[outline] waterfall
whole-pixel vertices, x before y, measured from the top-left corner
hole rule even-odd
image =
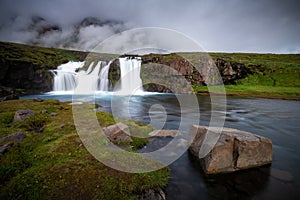
[[[52,70],[53,75],[54,73],[54,78],[53,91],[57,92],[70,91],[74,90],[77,84],[77,79],[76,74],[77,76],[76,70],[84,66],[84,62],[74,62],[70,61],[70,62],[60,65],[56,70]]]
[[[101,69],[102,63],[102,61],[99,61],[93,70],[82,71],[78,73],[78,83],[76,87],[76,92],[82,94],[90,94],[96,91],[97,89],[99,78],[99,74]]]
[[[88,68],[86,72],[86,74],[88,74],[92,72],[93,68],[94,62],[91,62],[91,63]]]
[[[109,83],[108,74],[110,66],[113,61],[112,59],[100,72],[99,78],[98,89],[100,91],[108,91],[109,89]]]
[[[126,94],[132,94],[138,92],[143,92],[142,81],[140,77],[141,62],[141,58],[139,57],[134,58],[128,57],[124,57],[126,58],[119,58],[121,74],[120,86],[120,90],[116,92],[121,95]]]
[[[109,91],[110,81],[108,78],[109,69],[111,64],[114,60],[111,60],[108,64],[103,67],[106,62],[99,61],[95,67],[94,62],[91,63],[86,71],[82,70],[78,72],[76,71],[84,66],[84,62],[69,62],[65,64],[60,65],[56,70],[52,70],[54,75],[54,80],[53,91],[61,93],[66,92],[70,92],[76,90],[76,93],[85,94],[90,94],[96,91]],[[118,90],[115,90],[117,94],[124,95],[133,94],[139,92],[143,92],[142,81],[140,77],[141,63],[141,58],[139,57],[131,58],[133,57],[126,57],[124,58],[119,58],[121,77],[119,82],[119,86]]]

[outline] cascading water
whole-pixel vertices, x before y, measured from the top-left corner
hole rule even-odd
[[[74,91],[76,88],[76,92],[82,94],[90,94],[96,91],[109,91],[110,80],[108,78],[108,74],[111,63],[115,60],[111,60],[108,64],[103,67],[102,66],[105,62],[99,61],[94,68],[94,62],[91,63],[86,71],[77,72],[78,69],[84,67],[84,62],[71,62],[61,65],[55,70],[51,71],[55,74],[54,80],[53,91],[61,93]],[[133,58],[129,57],[119,58],[120,66],[121,77],[119,87],[115,90],[116,94],[122,95],[135,94],[139,92],[143,92],[142,81],[140,77],[141,61],[140,57]]]
[[[99,75],[101,69],[102,63],[102,61],[99,61],[93,70],[84,71],[80,71],[78,74],[78,82],[76,88],[76,92],[82,94],[90,94],[97,90]],[[90,71],[89,75],[87,72],[89,72]]]
[[[141,62],[141,58],[139,57],[132,58],[130,57],[126,57],[124,58],[119,58],[121,74],[120,86],[120,90],[116,93],[123,95],[132,94],[136,93],[143,92],[142,81],[140,77]]]
[[[109,89],[109,83],[108,74],[110,66],[113,61],[112,59],[100,72],[98,86],[98,90],[101,91],[108,91]]]
[[[73,62],[71,61],[67,63],[59,66],[58,66],[57,70],[52,70],[54,77],[53,91],[56,92],[61,92],[70,91],[74,90],[77,84],[77,79],[76,74],[77,76],[76,70],[83,67],[84,66],[84,62]]]

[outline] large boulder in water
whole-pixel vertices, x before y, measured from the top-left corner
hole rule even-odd
[[[270,139],[251,133],[230,128],[223,128],[223,129],[217,142],[209,153],[204,157],[199,159],[199,152],[205,138],[209,134],[215,134],[216,130],[215,128],[195,125],[193,125],[190,130],[190,134],[195,135],[195,138],[191,145],[189,149],[191,153],[197,157],[200,161],[203,169],[205,173],[209,174],[224,173],[229,172],[256,167],[272,163],[272,142]]]

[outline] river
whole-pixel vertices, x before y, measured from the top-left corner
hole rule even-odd
[[[169,184],[166,189],[167,199],[280,199],[300,199],[300,131],[300,101],[294,101],[252,98],[245,98],[227,97],[227,111],[224,115],[225,119],[225,126],[251,132],[271,139],[273,143],[273,160],[272,165],[228,174],[209,176],[203,174],[197,161],[187,152],[169,166],[171,170]],[[146,123],[150,123],[157,127],[167,129],[178,129],[180,123],[182,123],[181,115],[185,112],[185,117],[192,119],[197,115],[197,111],[190,106],[182,108],[175,95],[147,95],[143,96],[131,96],[128,104],[123,104],[128,107],[131,119]],[[200,125],[209,125],[211,115],[210,96],[197,96],[200,110]],[[104,107],[100,109],[111,113],[112,97],[109,95],[96,95],[96,102]],[[46,94],[42,95],[26,96],[22,98],[28,98],[39,97],[45,99],[58,99],[62,101],[70,101],[72,97],[69,95],[57,95]],[[151,143],[147,146],[148,150],[156,147],[162,143],[168,142],[168,139],[153,139]],[[119,109],[115,109],[114,114],[122,116],[122,104],[119,104]],[[187,131],[190,124],[183,124]],[[189,95],[185,95],[184,98],[189,99]],[[165,124],[160,122],[166,120]],[[152,111],[149,116],[149,109]]]

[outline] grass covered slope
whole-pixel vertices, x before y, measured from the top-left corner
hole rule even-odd
[[[225,87],[227,95],[234,95],[249,96],[269,98],[274,98],[289,99],[300,100],[300,54],[267,54],[233,53],[209,53],[212,58],[215,59],[220,58],[232,64],[241,63],[251,72],[246,78],[238,80],[235,85],[226,85]],[[207,92],[207,87],[194,87],[199,93]]]
[[[169,171],[167,168],[154,172],[141,174],[130,174],[114,170],[104,165],[89,154],[82,144],[80,139],[76,132],[73,120],[72,109],[68,103],[64,103],[54,100],[45,100],[42,102],[34,102],[31,100],[18,100],[14,101],[6,101],[0,103],[0,137],[2,137],[20,131],[27,135],[21,143],[12,147],[6,152],[0,155],[0,199],[132,199],[134,195],[142,192],[150,188],[165,187],[168,181]],[[15,111],[22,109],[30,109],[35,111],[35,115],[26,119],[24,122],[13,122],[13,118]],[[102,112],[97,112],[97,116],[101,126],[107,126],[115,123],[112,115]],[[148,131],[149,127],[131,121],[132,127],[131,131],[137,130],[143,132]],[[132,145],[136,147],[146,141],[135,140]],[[49,115],[53,112],[57,113],[57,115]],[[42,110],[47,110],[47,113],[42,113]],[[33,130],[41,130],[41,132],[36,132]]]
[[[242,85],[254,85],[282,87],[300,87],[300,54],[261,54],[239,53],[209,53],[214,58],[220,58],[231,63],[241,63],[245,65],[253,74],[247,78],[239,81],[237,84]]]
[[[49,48],[20,44],[5,42],[0,42],[0,61],[3,66],[5,63],[16,62],[22,62],[40,66],[41,70],[45,68],[46,69],[56,69],[58,65],[71,61],[77,61],[82,60],[86,57],[87,53],[85,52],[75,51],[60,49]]]

